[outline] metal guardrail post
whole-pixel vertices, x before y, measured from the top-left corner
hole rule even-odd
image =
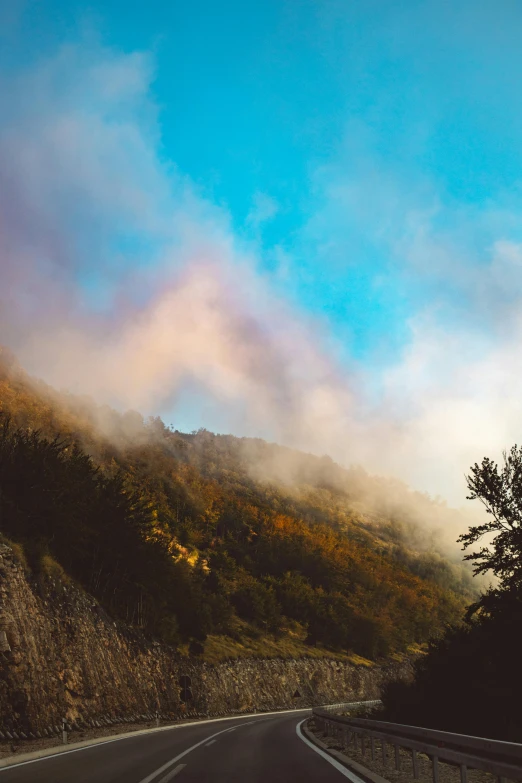
[[[433,754],[432,759],[433,782],[434,783],[439,783],[439,771],[438,758],[435,754],[434,756]]]
[[[382,758],[382,762],[384,766],[386,766],[387,760],[387,750],[386,743],[384,739],[382,739],[381,742]]]
[[[370,738],[371,758],[373,762],[375,759],[375,739],[372,735]]]
[[[400,748],[398,744],[395,744],[394,749],[395,747],[395,766],[396,770],[400,770]]]
[[[419,769],[417,751],[414,749],[412,749],[412,757],[413,775],[414,779],[418,780],[419,776]],[[466,781],[462,781],[461,783],[466,783]]]
[[[63,718],[62,725],[62,740],[63,744],[68,744],[68,740],[67,725],[66,720],[67,719]]]
[[[461,766],[460,764],[461,783],[467,783],[467,766],[463,763]]]

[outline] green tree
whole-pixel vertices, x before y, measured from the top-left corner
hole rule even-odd
[[[464,624],[449,627],[442,638],[431,642],[427,655],[416,661],[414,682],[393,682],[386,687],[383,696],[384,710],[383,717],[387,720],[518,742],[522,731],[522,718],[518,707],[522,697],[522,680],[519,648],[516,635],[522,623],[522,449],[516,445],[508,452],[504,452],[502,467],[487,457],[472,467],[467,480],[471,500],[481,500],[489,517],[484,523],[472,527],[458,539],[467,550],[485,537],[488,542],[477,551],[470,551],[465,557],[474,564],[474,574],[493,573],[499,581],[470,606]]]
[[[519,589],[522,585],[522,447],[515,446],[503,454],[504,464],[501,468],[489,458],[484,458],[481,465],[475,464],[471,469],[471,475],[467,477],[467,484],[470,491],[469,500],[478,499],[483,503],[490,518],[482,524],[470,527],[469,531],[458,538],[465,550],[486,536],[491,538],[489,543],[476,552],[469,552],[464,559],[474,562],[474,574],[483,574],[491,571],[500,581],[502,590]]]

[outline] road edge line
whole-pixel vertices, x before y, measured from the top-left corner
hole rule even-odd
[[[331,749],[315,736],[306,726],[306,718],[296,725],[296,732],[299,738],[312,749],[326,760],[346,777],[354,783],[388,783],[390,782],[363,767],[337,751]]]

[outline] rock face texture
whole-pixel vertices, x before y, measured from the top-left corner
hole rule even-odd
[[[73,724],[135,719],[159,713],[167,719],[189,714],[224,714],[229,712],[299,707],[314,704],[377,698],[383,681],[392,676],[408,674],[408,666],[364,667],[328,659],[270,660],[242,659],[213,665],[182,657],[167,646],[147,639],[139,633],[113,620],[84,592],[59,580],[46,579],[45,584],[38,584],[27,574],[9,547],[0,545],[0,733],[23,735],[46,733],[50,727],[59,727],[64,716]]]

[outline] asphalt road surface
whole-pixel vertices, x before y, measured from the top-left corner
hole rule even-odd
[[[186,725],[94,745],[0,770],[0,783],[171,783],[290,783],[341,783],[348,778],[353,783],[362,783],[356,776],[334,761],[330,761],[303,739],[299,726],[308,713],[301,711],[290,713],[254,716]]]

